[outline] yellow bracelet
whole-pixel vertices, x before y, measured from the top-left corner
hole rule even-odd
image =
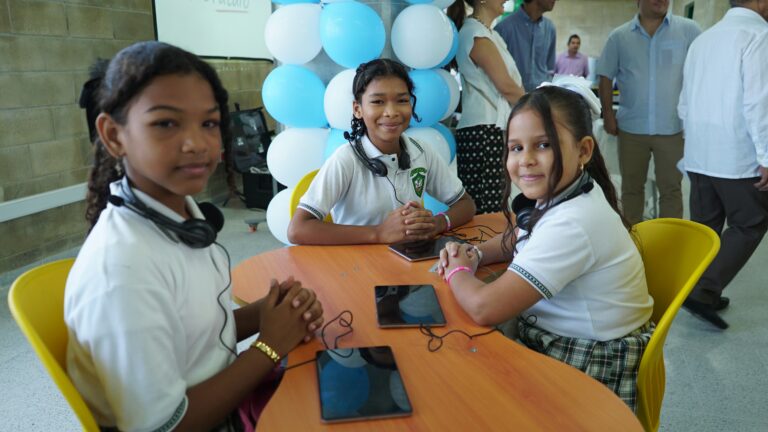
[[[280,363],[281,358],[276,351],[262,341],[258,340],[251,344],[251,347],[259,350],[266,355],[276,364]]]

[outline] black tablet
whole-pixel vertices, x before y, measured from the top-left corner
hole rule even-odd
[[[412,414],[412,408],[390,346],[377,346],[375,347],[347,348],[320,351],[316,353],[316,365],[319,387],[322,420],[326,422],[334,422],[407,416]]]
[[[417,261],[438,258],[441,251],[445,246],[448,241],[461,242],[458,238],[447,236],[427,240],[412,242],[402,242],[389,245],[389,249],[401,256],[409,261]]]
[[[375,293],[376,308],[379,326],[384,328],[397,327],[417,327],[422,324],[432,326],[444,326],[446,321],[434,289],[433,285],[392,285],[388,286],[375,286]]]

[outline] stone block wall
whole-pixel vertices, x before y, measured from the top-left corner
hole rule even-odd
[[[554,23],[557,33],[556,53],[559,54],[567,49],[568,38],[573,34],[579,34],[581,41],[580,53],[593,57],[599,57],[610,32],[615,28],[629,20],[637,13],[636,1],[632,0],[560,0],[555,3],[554,10],[546,15]]]
[[[689,4],[693,4],[694,8],[693,19],[701,26],[702,30],[706,30],[720,20],[730,7],[729,0],[678,0],[674,2],[673,9],[674,13],[678,15],[685,16],[685,9]]]
[[[0,0],[0,203],[85,182],[90,168],[91,152],[85,115],[77,104],[82,84],[87,80],[89,66],[98,58],[110,58],[119,50],[137,41],[155,39],[151,0]],[[78,246],[85,236],[84,203],[80,202],[0,223],[0,273],[38,262],[45,257]],[[264,79],[273,66],[270,62],[212,60],[230,94],[230,101],[239,103],[244,110],[262,105],[260,90]],[[227,194],[223,171],[219,169],[201,198]]]

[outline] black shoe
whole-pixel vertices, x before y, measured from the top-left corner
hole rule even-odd
[[[718,301],[714,307],[715,311],[721,311],[725,309],[729,306],[731,300],[727,297],[721,297]]]
[[[716,312],[716,306],[694,300],[689,298],[684,301],[683,307],[693,315],[706,321],[718,328],[723,330],[728,328],[729,324],[722,319]]]

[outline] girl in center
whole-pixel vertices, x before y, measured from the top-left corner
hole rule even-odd
[[[513,202],[517,226],[513,222],[509,208],[503,209],[508,223],[504,233],[477,247],[449,243],[441,253],[438,272],[444,276],[461,306],[480,325],[498,325],[519,316],[516,325],[520,340],[530,348],[576,367],[606,385],[635,410],[636,380],[640,360],[654,328],[651,318],[653,301],[648,293],[642,259],[631,237],[631,228],[619,210],[615,190],[593,136],[591,113],[600,113],[599,103],[587,86],[572,84],[574,91],[554,86],[541,87],[524,96],[514,108],[510,116],[504,158],[506,165],[504,200],[509,199],[513,182],[522,192]],[[475,276],[477,266],[509,261],[508,270],[496,280],[486,284]]]
[[[416,105],[413,82],[402,64],[388,59],[378,59],[359,65],[353,83],[353,118],[351,124],[351,132],[344,135],[351,143],[338,149],[325,163],[300,201],[288,228],[288,240],[296,244],[342,244],[387,243],[424,240],[468,222],[476,212],[474,202],[458,179],[429,144],[421,143],[403,133],[408,127]],[[425,192],[450,207],[446,212],[434,215],[421,204]],[[324,223],[323,219],[331,213],[333,223]]]

